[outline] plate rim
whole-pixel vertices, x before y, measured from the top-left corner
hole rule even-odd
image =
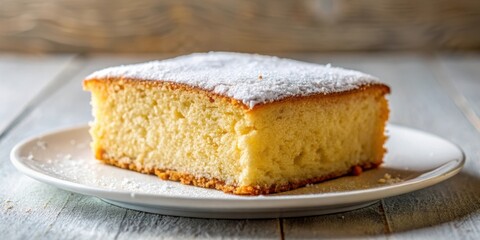
[[[98,187],[94,187],[54,177],[31,168],[23,162],[20,153],[22,147],[29,143],[49,136],[87,129],[89,124],[81,124],[74,126],[61,128],[45,132],[22,140],[13,147],[10,153],[10,160],[17,170],[27,176],[36,180],[70,192],[134,204],[145,204],[166,207],[180,207],[184,209],[217,209],[236,210],[256,208],[260,209],[297,208],[295,207],[306,208],[336,206],[344,204],[351,204],[376,200],[412,192],[426,188],[444,181],[459,173],[465,164],[466,158],[464,151],[456,144],[446,139],[434,134],[413,128],[390,123],[387,128],[390,132],[392,128],[402,131],[411,131],[441,140],[455,148],[460,154],[459,158],[449,160],[442,165],[415,178],[400,183],[367,189],[302,195],[252,196],[241,196],[237,198],[230,198],[175,196],[161,193],[134,193],[122,190],[110,190]],[[419,178],[423,175],[445,167],[446,169],[441,173]],[[184,206],[186,202],[198,202],[192,206]],[[220,200],[223,205],[217,205]]]

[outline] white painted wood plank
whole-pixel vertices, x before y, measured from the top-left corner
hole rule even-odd
[[[199,238],[203,239],[242,238],[246,238],[279,239],[278,220],[235,220],[207,219],[184,218],[158,215],[132,211],[128,211],[124,220],[118,233],[118,239],[188,239]]]
[[[435,62],[437,67],[437,73],[440,79],[445,80],[444,84],[450,89],[450,94],[454,95],[454,99],[456,103],[473,125],[480,131],[480,53],[462,54],[457,54],[452,53],[448,54],[436,55]]]
[[[72,59],[73,55],[37,56],[15,55],[0,54],[0,134],[4,131],[7,126],[14,120],[33,98],[53,80],[65,67]]]
[[[377,203],[372,206],[357,210],[343,213],[333,214],[321,216],[298,218],[293,218],[283,219],[283,226],[285,239],[304,239],[355,238],[368,238],[371,236],[384,236],[384,234],[388,232],[380,203]]]
[[[184,239],[195,238],[251,238],[255,237],[270,238],[279,238],[278,220],[260,220],[256,221],[242,220],[211,220],[173,217],[150,214],[127,210],[107,204],[95,198],[74,194],[34,181],[18,173],[8,161],[2,161],[0,165],[0,203],[3,207],[4,213],[0,215],[0,232],[9,238],[26,239],[34,238],[39,239],[80,239],[151,238],[180,238]],[[97,57],[90,60],[86,59],[84,69],[74,77],[51,96],[34,109],[0,144],[0,157],[8,160],[8,152],[15,143],[24,138],[50,129],[84,123],[91,119],[91,110],[89,105],[90,97],[88,93],[82,91],[81,80],[92,71],[109,66],[147,60],[142,58]]]
[[[438,83],[428,58],[414,55],[373,54],[375,55],[352,55],[312,57],[312,60],[358,69],[378,76],[392,87],[391,103],[392,109],[392,122],[398,123],[428,131],[444,137],[458,144],[465,150],[467,157],[467,163],[465,169],[461,174],[446,182],[430,188],[401,196],[384,199],[385,214],[391,233],[388,238],[397,239],[425,238],[430,239],[474,239],[480,236],[479,222],[480,216],[480,152],[478,146],[480,146],[480,135],[457,107],[445,90]],[[344,223],[324,224],[323,217],[316,217],[317,224],[312,224],[306,227],[295,224],[286,218],[284,228],[286,237],[292,237],[299,232],[311,232],[311,235],[304,234],[305,237],[319,237],[314,234],[333,228],[343,229],[348,226],[347,237],[361,236],[363,231],[351,231],[359,225],[363,225],[357,221],[351,221]],[[373,235],[367,237],[380,238],[386,237],[381,235]]]

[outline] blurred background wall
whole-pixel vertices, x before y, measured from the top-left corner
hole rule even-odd
[[[364,51],[371,50],[405,50],[428,51],[451,49],[472,50],[480,49],[480,0],[330,0],[264,1],[206,0],[200,1],[174,0],[0,0],[0,51],[39,52],[73,52],[88,53],[93,52],[138,53],[178,53],[198,51],[220,50],[267,53],[274,52]]]

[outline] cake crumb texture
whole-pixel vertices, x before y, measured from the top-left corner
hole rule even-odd
[[[363,85],[348,91],[283,98],[267,104],[257,105],[253,108],[245,107],[241,101],[188,85],[163,81],[153,81],[120,77],[107,79],[89,79],[84,82],[84,88],[92,92],[93,114],[96,120],[91,124],[92,146],[96,158],[110,164],[145,173],[155,174],[162,178],[198,186],[219,189],[228,193],[254,195],[284,191],[325,180],[380,165],[385,151],[383,145],[385,141],[384,129],[388,114],[386,95],[390,89],[382,84]],[[267,76],[262,72],[263,81]]]

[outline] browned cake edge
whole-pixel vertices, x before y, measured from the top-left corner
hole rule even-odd
[[[144,85],[151,88],[165,86],[171,90],[177,90],[177,89],[191,93],[199,93],[208,96],[211,101],[219,100],[227,102],[248,111],[250,111],[273,104],[277,104],[289,101],[309,100],[327,98],[344,97],[342,96],[353,94],[364,91],[371,90],[375,91],[376,90],[380,91],[382,97],[385,95],[390,93],[390,87],[382,83],[377,83],[359,86],[358,88],[340,92],[334,92],[326,94],[321,93],[304,96],[291,96],[270,102],[257,104],[251,109],[244,103],[239,100],[226,96],[215,93],[212,91],[185,84],[159,80],[148,80],[128,78],[119,77],[119,78],[86,79],[83,82],[83,89],[89,91],[97,86],[103,84],[108,85],[121,82],[121,84],[127,85]]]
[[[146,174],[153,174],[164,180],[176,181],[186,185],[191,185],[204,188],[207,188],[220,190],[226,193],[241,195],[257,195],[279,193],[303,187],[309,184],[313,184],[336,178],[350,174],[355,175],[360,175],[362,171],[378,167],[379,164],[368,162],[362,165],[358,165],[352,166],[348,171],[340,171],[321,176],[308,179],[291,182],[287,184],[266,186],[239,186],[226,184],[224,181],[214,178],[196,177],[192,174],[180,172],[173,170],[153,168],[147,169],[148,168],[139,167],[132,163],[127,163],[116,160],[103,158],[99,160],[107,164],[122,168],[131,170]]]

